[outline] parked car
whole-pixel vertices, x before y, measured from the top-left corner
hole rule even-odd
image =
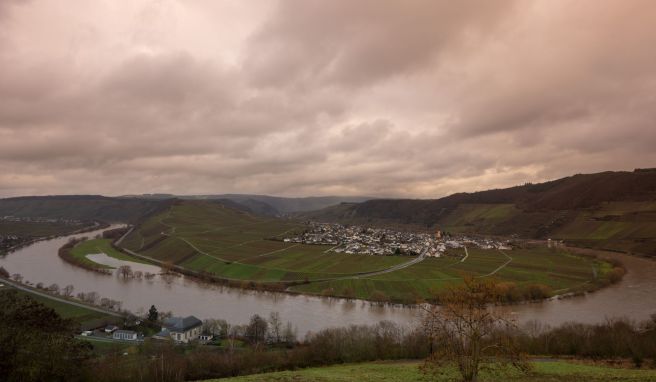
[[[90,336],[94,333],[92,331],[86,330],[88,331],[84,331],[80,334],[83,336]]]

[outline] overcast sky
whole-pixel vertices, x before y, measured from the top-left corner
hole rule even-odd
[[[98,193],[108,195],[139,193],[257,193],[290,196],[319,195],[357,195],[425,198],[552,179],[583,172],[656,167],[656,0],[435,1],[403,0],[258,1],[176,0],[0,0],[0,196]]]

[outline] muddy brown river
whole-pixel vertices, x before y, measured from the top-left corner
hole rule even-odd
[[[216,286],[201,283],[183,276],[167,280],[158,276],[152,280],[125,280],[118,277],[98,274],[66,263],[58,257],[57,251],[71,236],[35,243],[0,258],[0,264],[11,273],[20,273],[26,281],[48,285],[56,282],[59,286],[74,285],[75,293],[97,291],[101,296],[123,301],[123,308],[141,314],[154,304],[160,311],[170,311],[178,315],[194,315],[200,318],[220,318],[235,324],[246,323],[252,314],[267,316],[273,311],[279,312],[283,320],[292,322],[300,335],[328,327],[375,323],[382,320],[387,320],[410,326],[417,322],[420,312],[417,308],[394,306],[377,306],[365,302],[283,294],[263,293]],[[619,254],[610,254],[623,262],[628,272],[621,282],[585,296],[506,307],[520,323],[536,319],[551,326],[570,321],[590,323],[601,322],[609,318],[626,317],[636,320],[643,320],[656,312],[656,261]],[[75,236],[93,236],[102,231],[96,231]]]

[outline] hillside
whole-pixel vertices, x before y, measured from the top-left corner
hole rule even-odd
[[[580,174],[549,182],[470,193],[460,193],[439,199],[427,200],[393,199],[371,200],[360,203],[343,204],[304,214],[303,218],[321,221],[336,221],[346,223],[402,226],[432,230],[439,229],[450,232],[498,235],[515,235],[528,238],[553,238],[564,239],[575,244],[632,252],[645,255],[656,255],[656,170],[637,170],[632,172],[606,172],[594,174]]]
[[[479,277],[491,277],[510,282],[513,286],[512,301],[528,298],[528,293],[538,285],[548,295],[603,285],[612,268],[608,263],[574,255],[565,250],[549,249],[545,247],[514,249],[511,256],[501,251],[470,248],[467,254],[462,248],[442,257],[394,256],[374,256],[331,252],[333,246],[304,244],[284,241],[286,235],[308,229],[297,220],[259,216],[219,201],[175,200],[168,208],[143,220],[119,245],[129,253],[168,267],[175,266],[181,271],[242,287],[264,287],[275,290],[285,289],[298,293],[411,303],[433,298],[437,290],[461,281],[464,274]]]
[[[300,212],[312,211],[347,202],[352,203],[361,202],[372,199],[368,197],[352,196],[299,197],[281,197],[265,195],[239,194],[194,195],[151,194],[146,194],[142,195],[134,195],[124,196],[124,198],[135,198],[157,200],[170,199],[174,198],[188,200],[229,200],[248,208],[254,213],[266,216],[274,216]]]
[[[31,217],[54,218],[54,219],[93,220],[112,222],[133,222],[145,215],[156,211],[165,205],[165,201],[123,198],[115,198],[93,195],[65,195],[63,196],[34,196],[0,199],[0,216]]]

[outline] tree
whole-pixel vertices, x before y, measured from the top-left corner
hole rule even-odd
[[[292,326],[291,322],[287,322],[283,335],[284,340],[287,345],[289,346],[293,345],[296,341],[297,337],[296,332]]]
[[[148,316],[147,319],[152,322],[156,322],[158,319],[159,314],[155,306],[153,305],[152,304],[148,312]]]
[[[50,293],[57,294],[59,293],[60,289],[58,285],[59,284],[53,283],[47,289]]]
[[[218,320],[212,319],[207,319],[203,321],[203,325],[202,328],[203,332],[210,333],[214,335],[218,334],[219,330]]]
[[[71,297],[73,293],[74,289],[73,285],[69,285],[71,284],[67,285],[61,290],[63,295],[66,297]]]
[[[21,295],[14,291],[8,291],[0,294],[0,323],[0,380],[7,381],[75,381],[83,380],[84,369],[79,366],[92,356],[92,347],[89,343],[77,340],[73,337],[77,326],[73,321],[62,319],[54,310],[43,305],[25,295]]]
[[[10,276],[9,272],[4,268],[5,267],[0,266],[0,276],[5,278],[9,278]]]
[[[118,275],[122,276],[124,278],[128,278],[133,276],[133,272],[130,266],[128,265],[123,265],[118,268]]]
[[[490,305],[501,301],[496,283],[467,277],[463,285],[449,289],[438,297],[440,306],[432,306],[425,309],[423,328],[430,341],[431,352],[424,366],[424,371],[439,374],[447,373],[445,366],[455,364],[463,380],[469,382],[476,382],[481,369],[500,371],[505,368],[514,367],[522,371],[529,371],[529,365],[518,351],[513,334],[517,327],[506,317],[506,313]]]
[[[266,320],[257,314],[254,314],[250,319],[250,321],[246,329],[246,336],[252,343],[257,344],[262,343],[265,341],[268,329],[268,324]]]
[[[17,282],[20,283],[23,281],[23,276],[21,274],[17,273],[16,273],[12,275],[12,279]]]
[[[279,343],[282,341],[282,322],[280,316],[278,312],[270,312],[268,324],[270,329],[269,332],[272,342]]]
[[[100,297],[100,296],[97,292],[93,291],[91,292],[89,292],[84,295],[85,299],[84,301],[90,304],[96,304],[96,303]]]

